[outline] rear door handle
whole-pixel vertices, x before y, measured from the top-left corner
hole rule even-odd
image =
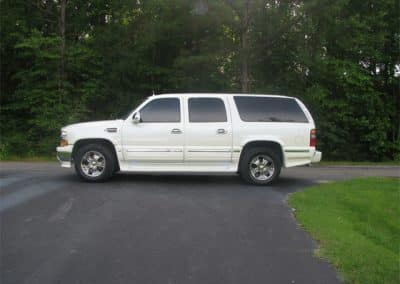
[[[171,134],[181,134],[182,132],[180,129],[176,128],[175,128],[171,130]]]
[[[218,129],[217,132],[217,134],[225,134],[228,132],[224,129]]]

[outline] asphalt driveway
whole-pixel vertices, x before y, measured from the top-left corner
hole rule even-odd
[[[237,176],[171,175],[154,176],[148,175],[118,175],[111,182],[100,184],[81,183],[70,169],[62,169],[55,163],[0,163],[0,211],[1,237],[0,242],[1,269],[0,282],[4,284],[13,283],[135,283],[142,284],[219,283],[340,283],[336,273],[328,263],[312,256],[316,245],[305,232],[298,227],[286,202],[288,194],[312,184],[359,176],[400,176],[400,168],[390,167],[371,168],[367,167],[305,167],[283,170],[281,180],[272,187],[245,186]]]

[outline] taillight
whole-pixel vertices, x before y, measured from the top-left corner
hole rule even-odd
[[[310,134],[310,147],[316,147],[316,129],[311,129]]]

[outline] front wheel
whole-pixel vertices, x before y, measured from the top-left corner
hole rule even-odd
[[[99,144],[88,144],[78,149],[74,158],[75,170],[78,176],[82,179],[86,181],[95,182],[101,182],[111,178],[115,170],[115,158],[111,150],[107,146]]]
[[[273,151],[269,149],[263,148],[254,148],[245,152],[242,160],[240,166],[240,175],[247,183],[259,185],[267,185],[273,183],[279,176],[281,169],[281,162],[279,156]]]

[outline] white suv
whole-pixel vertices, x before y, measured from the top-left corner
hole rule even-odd
[[[313,118],[302,102],[295,98],[283,96],[236,94],[165,94],[150,97],[122,120],[100,121],[74,124],[62,128],[60,145],[57,149],[57,156],[63,167],[70,167],[74,164],[76,172],[83,179],[89,181],[103,181],[109,178],[117,171],[134,172],[237,172],[249,183],[263,185],[271,183],[278,178],[281,168],[310,164],[321,160],[321,152],[316,151],[316,134]]]

